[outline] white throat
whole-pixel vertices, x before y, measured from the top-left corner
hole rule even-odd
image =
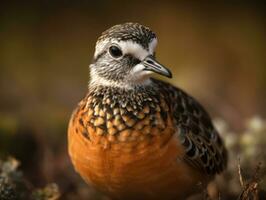
[[[94,67],[91,67],[90,76],[89,87],[102,86],[112,87],[116,87],[126,89],[132,89],[138,86],[142,86],[149,85],[151,82],[150,78],[148,77],[141,79],[137,81],[138,80],[126,81],[119,81],[109,80],[105,78],[98,75],[93,68]]]

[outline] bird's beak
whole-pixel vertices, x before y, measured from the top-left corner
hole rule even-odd
[[[172,74],[170,70],[165,67],[158,62],[156,61],[154,57],[150,55],[151,56],[147,56],[142,62],[142,63],[144,66],[145,67],[144,70],[149,71],[150,71],[160,74],[169,78],[172,78]]]

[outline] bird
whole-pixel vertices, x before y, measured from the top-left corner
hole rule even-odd
[[[102,33],[96,43],[93,59],[89,66],[90,74],[87,94],[79,103],[73,112],[68,127],[68,150],[73,166],[87,184],[114,200],[157,200],[161,199],[168,200],[185,199],[193,194],[201,192],[214,177],[225,169],[227,164],[227,151],[223,141],[218,132],[215,128],[208,113],[198,101],[181,89],[165,81],[154,78],[153,74],[173,78],[170,70],[156,60],[155,50],[157,43],[157,36],[151,29],[138,23],[128,22],[113,26]]]

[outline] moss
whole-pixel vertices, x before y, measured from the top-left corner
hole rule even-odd
[[[55,200],[59,199],[60,195],[58,187],[55,183],[51,183],[53,184],[50,184],[45,187],[44,188],[35,190],[32,194],[32,199],[35,200]]]
[[[13,158],[10,158],[6,161],[0,161],[0,199],[3,200],[15,200],[26,199],[29,190],[27,187],[26,183],[23,178],[22,172],[18,170],[19,162]]]
[[[216,181],[217,187],[223,199],[238,199],[242,200],[247,199],[256,199],[259,195],[260,199],[265,199],[265,193],[263,190],[266,186],[266,172],[265,170],[266,152],[263,150],[266,145],[266,141],[265,137],[266,131],[266,121],[259,117],[256,116],[246,121],[245,129],[240,132],[236,132],[232,131],[225,121],[220,119],[215,121],[216,126],[222,136],[224,140],[229,153],[229,160],[227,169],[222,176],[218,177]]]
[[[5,161],[1,161],[0,159],[0,199],[3,200],[55,200],[59,199],[60,195],[58,187],[56,184],[49,184],[45,187],[41,189],[35,189],[25,178],[19,168],[20,163],[15,159],[13,158],[9,158]]]

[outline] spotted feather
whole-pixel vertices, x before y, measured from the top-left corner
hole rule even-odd
[[[174,119],[177,130],[178,137],[185,149],[186,154],[183,159],[190,164],[195,167],[206,172],[206,174],[213,175],[222,172],[226,166],[227,160],[227,154],[226,150],[218,133],[214,127],[208,114],[200,104],[193,98],[180,89],[173,86],[167,83],[160,81],[154,80],[165,94],[168,94],[170,99],[172,103],[171,107],[174,115]]]

